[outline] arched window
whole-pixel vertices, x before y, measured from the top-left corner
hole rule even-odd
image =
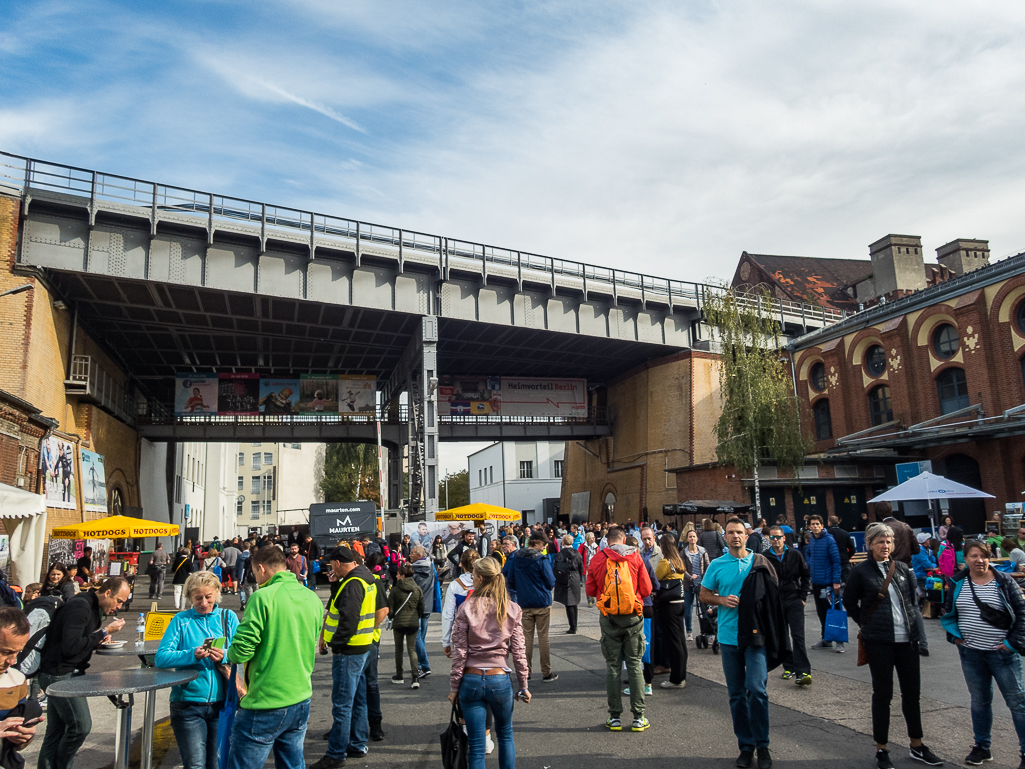
[[[1025,334],[1025,300],[1023,300],[1018,303],[1015,315],[1015,320],[1019,331],[1023,334]]]
[[[874,427],[888,422],[893,421],[893,416],[890,390],[888,386],[882,385],[873,389],[868,395],[870,410],[871,422]]]
[[[964,371],[959,368],[948,368],[937,377],[937,384],[941,414],[947,414],[969,406],[969,398],[966,379]]]
[[[866,354],[866,367],[870,376],[877,377],[884,373],[886,361],[885,352],[881,346],[877,345],[873,345],[868,350]]]
[[[813,389],[819,392],[824,391],[826,386],[826,378],[824,365],[821,361],[813,364],[810,370],[810,382]]]
[[[813,411],[816,441],[827,440],[833,437],[832,431],[830,409],[828,399],[821,399],[814,404]]]
[[[936,354],[943,359],[948,359],[954,356],[958,350],[959,340],[957,329],[952,325],[948,323],[943,323],[936,330],[933,337],[933,344]]]

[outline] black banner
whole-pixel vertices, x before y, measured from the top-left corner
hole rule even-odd
[[[374,502],[352,502],[348,503],[318,503],[310,506],[310,526],[312,537],[325,537],[334,539],[347,538],[364,534],[374,535],[376,531],[377,508]]]

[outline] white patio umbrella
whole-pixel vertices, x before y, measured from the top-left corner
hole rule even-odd
[[[932,519],[932,511],[931,504],[932,500],[951,499],[995,498],[992,495],[934,474],[926,471],[906,481],[869,500],[869,502],[880,502],[915,501],[926,500],[930,501],[930,519]],[[936,524],[931,520],[934,530]]]

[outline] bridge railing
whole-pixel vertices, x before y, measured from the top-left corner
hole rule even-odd
[[[648,301],[701,308],[704,295],[723,290],[713,285],[670,279],[488,245],[271,204],[121,176],[0,152],[0,182],[22,189],[29,198],[34,190],[68,194],[88,198],[92,213],[98,200],[147,209],[154,226],[163,212],[193,217],[212,234],[215,228],[241,224],[259,227],[263,241],[269,232],[279,232],[294,240],[298,234],[315,250],[318,239],[338,242],[339,249],[360,252],[362,248],[383,247],[400,256],[408,250],[411,256],[436,262],[443,275],[454,266],[487,272],[489,264],[516,270],[518,279],[551,285],[554,291],[558,279],[571,282],[576,289],[619,297],[622,291],[644,303]],[[773,299],[774,309],[788,323],[806,326],[810,322],[825,325],[842,320],[846,313],[811,304]]]

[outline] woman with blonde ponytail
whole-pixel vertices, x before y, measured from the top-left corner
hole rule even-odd
[[[528,687],[528,671],[521,620],[522,611],[517,604],[509,600],[499,562],[486,556],[473,563],[473,591],[458,609],[453,623],[451,643],[452,658],[450,702],[458,697],[468,736],[468,769],[485,769],[485,724],[488,707],[493,714],[499,750],[499,769],[515,769],[515,748],[513,739],[512,716],[514,698],[528,703],[531,697]],[[512,654],[519,686],[515,696],[508,666],[508,655]]]

